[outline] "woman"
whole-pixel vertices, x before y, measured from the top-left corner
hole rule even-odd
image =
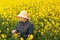
[[[25,39],[27,39],[28,35],[32,35],[33,33],[34,28],[33,30],[34,27],[32,23],[30,23],[27,15],[27,11],[23,10],[22,10],[19,15],[16,16],[19,18],[20,18],[20,20],[18,24],[17,25],[16,30],[13,30],[12,33],[13,33],[17,32],[20,36],[18,37],[21,37]]]

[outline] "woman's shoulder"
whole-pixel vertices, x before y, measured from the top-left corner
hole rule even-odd
[[[33,26],[33,23],[29,21],[27,24],[30,26]]]

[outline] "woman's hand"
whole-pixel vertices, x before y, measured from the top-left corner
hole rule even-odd
[[[16,30],[12,30],[12,33],[16,33],[17,31]]]

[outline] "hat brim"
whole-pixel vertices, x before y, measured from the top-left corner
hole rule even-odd
[[[20,17],[28,19],[28,17],[27,16],[17,15],[18,18],[20,18]]]

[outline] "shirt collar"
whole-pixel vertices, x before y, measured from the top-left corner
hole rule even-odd
[[[24,24],[28,22],[28,20],[24,22],[20,21]]]

